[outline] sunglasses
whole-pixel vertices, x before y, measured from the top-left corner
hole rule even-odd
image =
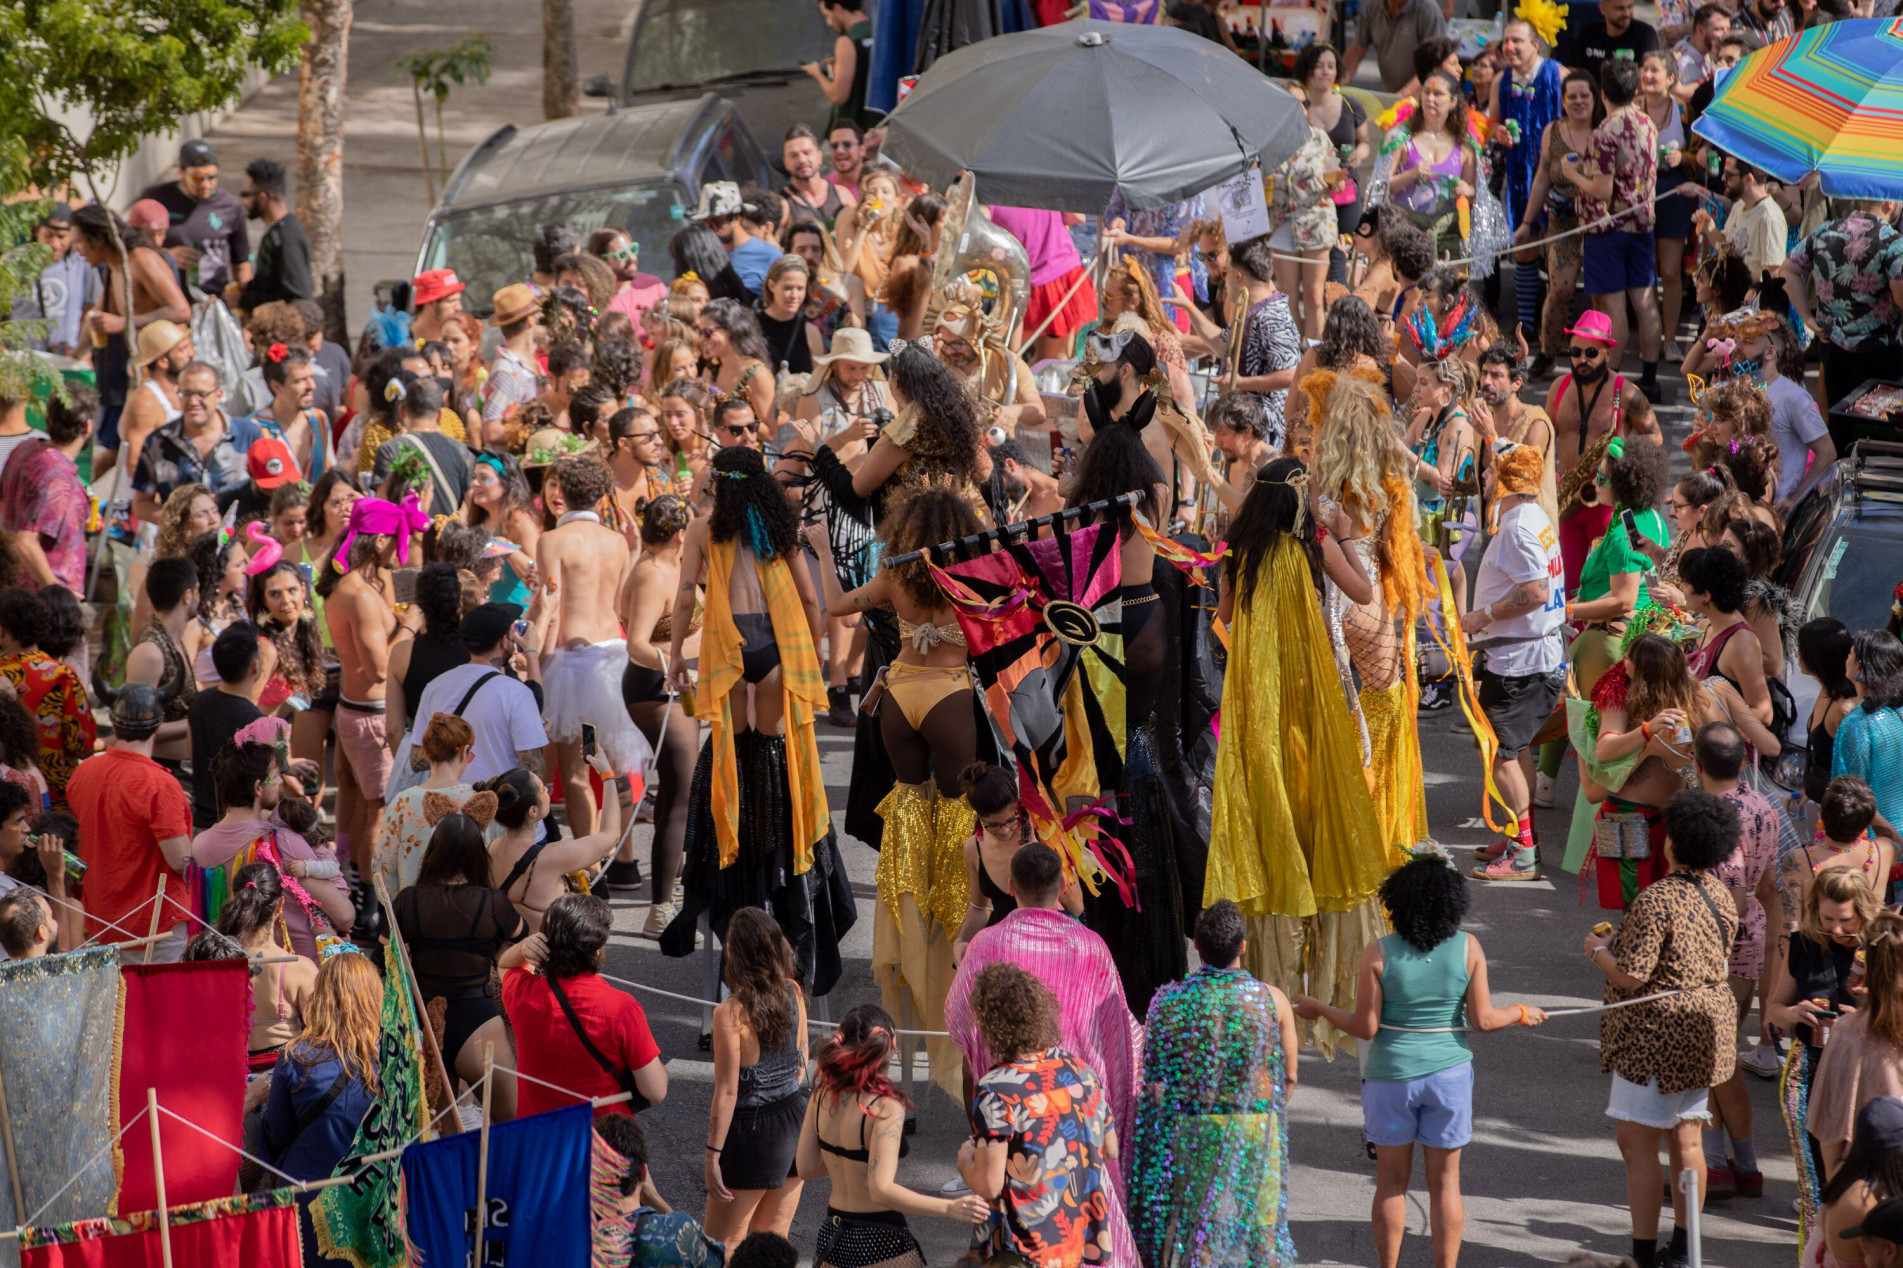
[[[608,258],[618,262],[628,262],[638,259],[640,251],[639,243],[631,243],[627,246],[608,253]]]
[[[718,328],[711,326],[696,326],[696,334],[702,339],[707,339],[712,337],[716,332]]]
[[[1571,346],[1568,351],[1573,358],[1581,358],[1589,360],[1597,359],[1604,354],[1604,350],[1596,346]]]
[[[855,148],[859,143],[856,141],[851,140],[844,142],[828,142],[829,149],[836,150],[849,150]]]
[[[646,442],[660,439],[661,433],[657,430],[644,432],[631,434],[627,439],[637,442]]]
[[[735,438],[743,438],[752,434],[755,429],[753,425],[731,425],[723,424],[715,427],[715,431],[724,433]]]

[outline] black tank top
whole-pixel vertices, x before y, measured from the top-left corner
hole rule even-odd
[[[1830,781],[1833,762],[1834,738],[1828,730],[1825,721],[1821,721],[1808,732],[1808,756],[1804,779],[1804,791],[1807,799],[1819,804]]]
[[[984,863],[981,848],[978,868],[980,892],[990,900],[991,908],[986,927],[996,926],[1018,907],[1014,897],[993,882]]]
[[[468,663],[470,658],[469,651],[459,638],[447,638],[424,633],[415,635],[408,667],[400,685],[414,734],[421,735],[423,720],[418,718],[417,712],[423,690],[436,678],[449,670]]]
[[[769,351],[768,368],[777,375],[783,362],[792,373],[810,373],[813,367],[811,351],[805,336],[807,321],[803,312],[796,312],[792,318],[785,320],[772,318],[762,306],[755,313]]]

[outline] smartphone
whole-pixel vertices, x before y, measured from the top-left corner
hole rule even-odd
[[[526,642],[531,630],[530,622],[524,619],[518,619],[511,624],[511,633],[518,642]]]
[[[291,707],[294,712],[303,712],[310,708],[310,700],[300,693],[294,693],[286,699],[285,703]]]
[[[583,723],[581,729],[581,742],[584,759],[591,759],[595,757],[597,752],[597,737],[595,727],[591,724]]]
[[[403,567],[395,570],[392,575],[395,601],[400,604],[413,604],[415,600],[417,579],[421,568],[413,567]]]
[[[1644,541],[1639,531],[1634,515],[1630,508],[1623,508],[1619,514],[1629,543],[1634,550],[1642,550]]]

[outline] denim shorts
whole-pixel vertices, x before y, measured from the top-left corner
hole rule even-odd
[[[1401,1146],[1419,1143],[1427,1147],[1450,1150],[1464,1147],[1472,1139],[1473,1062],[1466,1061],[1433,1074],[1403,1081],[1364,1081],[1361,1086],[1365,1136],[1375,1146]]]
[[[1708,1089],[1698,1088],[1669,1094],[1658,1091],[1656,1076],[1641,1086],[1614,1073],[1606,1113],[1615,1120],[1631,1122],[1656,1129],[1669,1130],[1686,1121],[1697,1121],[1709,1125],[1711,1118],[1708,1102]]]
[[[1627,290],[1653,287],[1657,283],[1656,248],[1653,232],[1614,231],[1584,234],[1582,280],[1587,294],[1593,296],[1615,295]]]

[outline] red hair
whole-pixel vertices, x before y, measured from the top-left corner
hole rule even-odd
[[[910,1100],[891,1080],[886,1071],[896,1043],[896,1030],[889,1014],[876,1004],[864,1004],[851,1009],[842,1019],[834,1036],[820,1050],[815,1078],[819,1090],[836,1099],[848,1096],[892,1099],[909,1108]]]

